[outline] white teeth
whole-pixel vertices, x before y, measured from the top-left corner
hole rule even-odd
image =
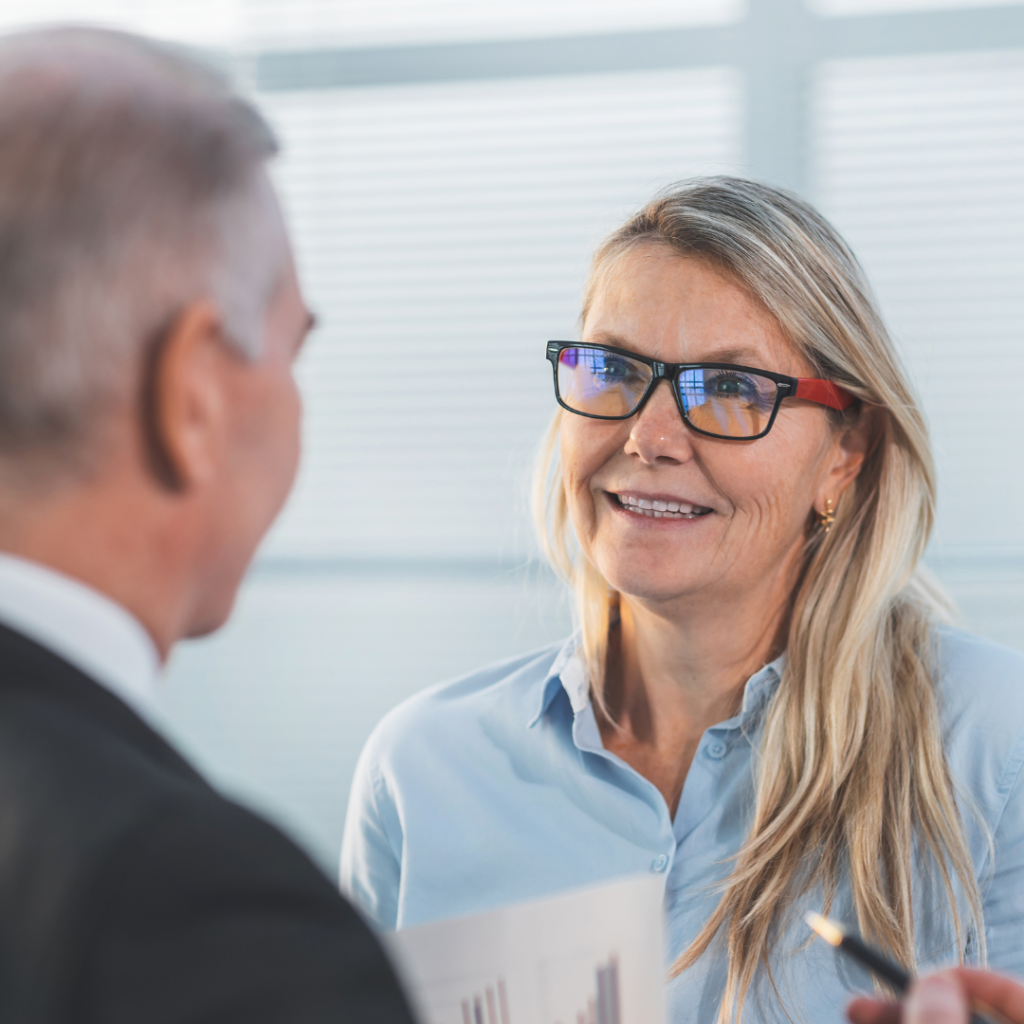
[[[617,499],[623,508],[635,514],[653,518],[695,518],[711,512],[710,508],[688,504],[683,502],[674,502],[617,495]]]
[[[622,507],[636,515],[640,515],[650,518],[696,518],[711,511],[711,509],[689,505],[685,503],[666,502],[630,497],[617,496]]]

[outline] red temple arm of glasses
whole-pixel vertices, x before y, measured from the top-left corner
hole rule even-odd
[[[827,380],[807,378],[798,378],[796,392],[794,397],[811,401],[843,412],[857,400],[850,392]]]

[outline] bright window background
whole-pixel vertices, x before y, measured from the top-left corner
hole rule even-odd
[[[299,0],[287,4],[277,0],[241,0],[246,43],[253,45],[321,48],[325,45],[386,45],[533,37],[723,23],[736,20],[745,10],[744,0],[636,0],[627,4],[619,0],[414,0]]]
[[[697,71],[618,74],[273,95],[263,105],[285,142],[278,178],[291,215],[309,299],[325,322],[302,366],[309,444],[296,495],[268,546],[268,554],[298,557],[517,561],[534,551],[516,483],[525,479],[535,448],[552,411],[551,376],[543,345],[548,338],[574,338],[581,286],[590,253],[602,236],[657,189],[683,176],[732,169],[739,163],[741,82],[732,68]]]
[[[313,89],[283,84],[255,96],[285,142],[275,173],[294,232],[305,287],[323,321],[299,367],[306,404],[306,456],[296,491],[243,589],[233,620],[219,636],[180,648],[165,687],[170,726],[214,778],[283,822],[329,867],[336,857],[352,768],[366,734],[392,705],[424,686],[566,635],[570,619],[560,588],[536,561],[524,494],[530,461],[554,404],[543,341],[573,333],[588,256],[601,236],[660,187],[685,176],[730,171],[770,177],[811,196],[851,240],[868,270],[921,395],[934,432],[940,480],[939,529],[930,557],[973,629],[1024,648],[1024,537],[1021,415],[1011,394],[1024,370],[1024,7],[938,0],[669,0],[521,2],[514,0],[35,0],[32,21],[88,20],[152,33],[237,57],[242,81],[258,82],[261,53],[286,52],[293,70],[330,56],[392,67],[395,84],[359,82]],[[0,0],[0,27],[25,23],[25,7]],[[782,119],[780,131],[749,123],[751,108]],[[504,47],[502,77],[488,77],[496,40]],[[567,66],[543,58],[564,35]],[[407,66],[434,68],[409,82]]]
[[[13,29],[53,23],[86,23],[150,34],[175,41],[198,45],[230,47],[236,45],[243,31],[243,11],[239,0],[29,0],[0,0],[0,30]]]
[[[924,11],[950,9],[968,9],[999,7],[1013,7],[1020,6],[1018,0],[807,0],[808,8],[825,15],[836,16],[887,14],[911,11]]]
[[[7,0],[0,6],[0,28],[59,22],[88,22],[161,36],[172,40],[244,50],[344,46],[388,46],[429,42],[454,42],[530,38],[729,23],[743,16],[746,0],[634,0],[626,5],[620,0],[32,0],[31,5]]]
[[[928,409],[939,463],[941,518],[936,538],[947,557],[1024,554],[1022,518],[1009,511],[1024,504],[1024,457],[1017,459],[1024,409],[1014,396],[1017,383],[1024,381],[1024,51],[825,63],[816,70],[813,119],[815,198],[851,242],[871,273],[891,328],[900,341]]]

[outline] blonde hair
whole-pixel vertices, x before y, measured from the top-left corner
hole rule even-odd
[[[843,873],[848,877],[859,930],[911,969],[915,964],[912,869],[916,849],[924,853],[941,881],[962,959],[969,933],[984,960],[984,932],[978,887],[942,740],[932,664],[931,626],[949,607],[919,565],[934,519],[935,477],[926,426],[856,258],[835,231],[814,209],[790,193],[746,180],[721,177],[688,182],[659,196],[604,242],[595,255],[584,296],[583,322],[601,281],[619,259],[640,247],[658,245],[727,270],[767,307],[819,376],[838,382],[878,411],[876,439],[859,476],[843,495],[830,533],[809,529],[802,574],[792,599],[784,677],[766,713],[756,769],[754,818],[715,910],[673,966],[674,976],[693,965],[720,935],[730,958],[719,1020],[738,1019],[760,967],[775,988],[770,956],[796,898],[818,887],[828,911]],[[535,477],[534,509],[546,554],[575,591],[582,655],[590,669],[594,702],[604,709],[604,667],[615,594],[575,541],[558,463],[559,410],[548,432]],[[966,913],[957,905],[956,883],[966,898]]]

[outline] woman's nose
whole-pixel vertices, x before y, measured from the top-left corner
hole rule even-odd
[[[655,387],[654,391],[633,422],[625,448],[625,454],[637,454],[643,462],[652,464],[667,460],[678,463],[688,461],[693,455],[691,433],[683,421],[671,389],[671,381],[661,380]]]

